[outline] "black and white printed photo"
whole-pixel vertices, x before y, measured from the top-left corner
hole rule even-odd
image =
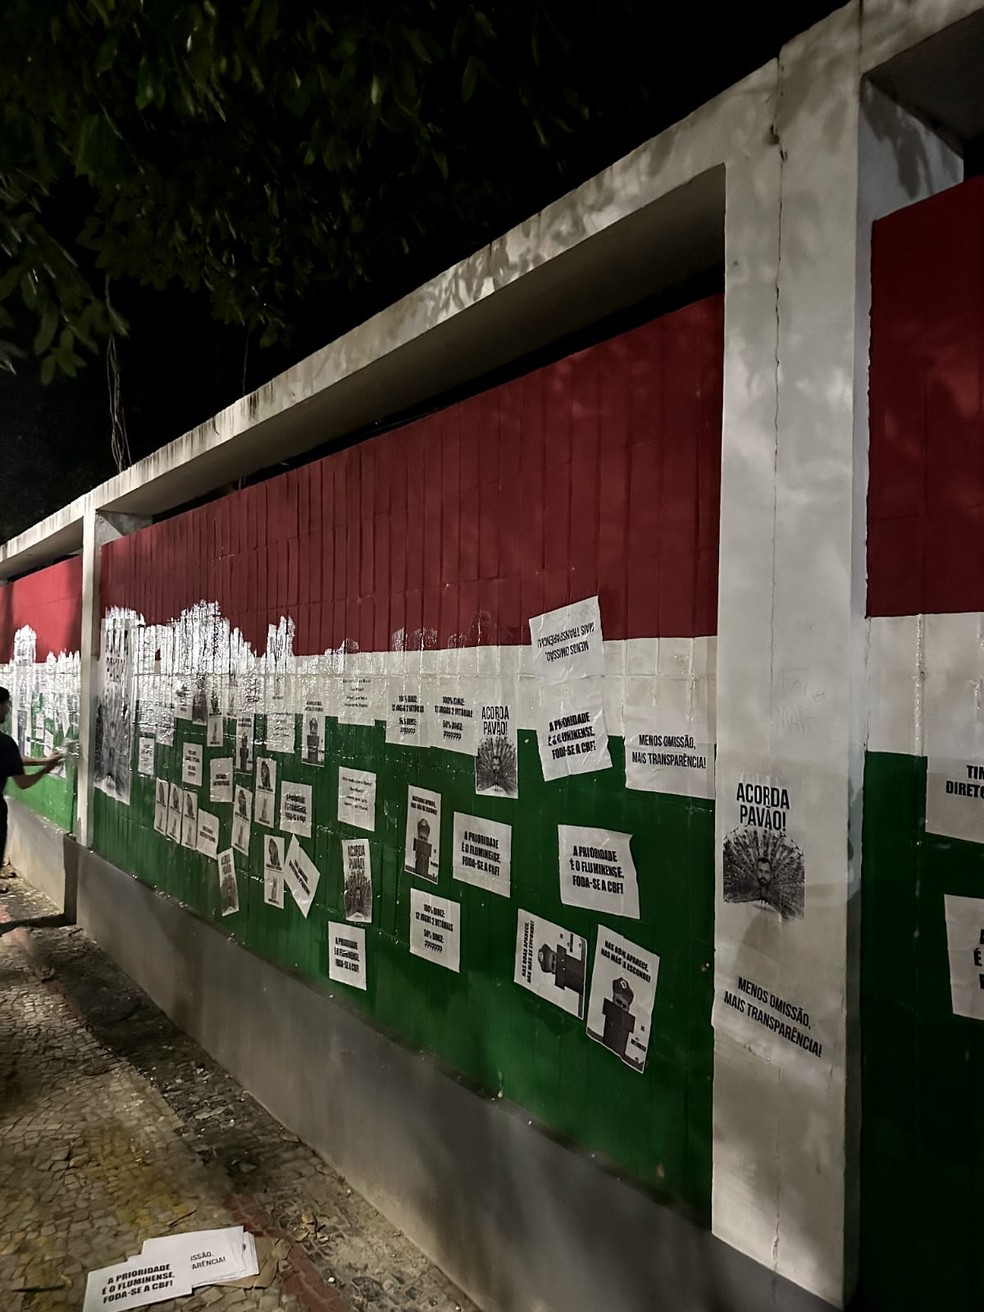
[[[258,758],[256,769],[255,818],[257,823],[269,828],[275,827],[275,807],[277,772],[276,762],[271,758]]]
[[[236,724],[236,772],[244,774],[252,774],[253,765],[254,717],[250,714],[238,716]]]
[[[802,851],[783,830],[766,830],[751,826],[739,826],[725,838],[723,857],[723,897],[726,902],[751,904],[784,920],[800,918],[804,915],[805,897],[805,863]]]
[[[284,905],[284,855],[285,839],[271,835],[264,839],[264,900],[266,904],[282,909]]]
[[[238,886],[234,861],[234,855],[231,849],[225,851],[218,855],[219,886],[220,894],[221,912],[223,916],[239,912],[239,901]]]
[[[343,867],[343,899],[346,919],[355,922],[372,922],[372,882],[369,840],[361,838],[342,841]]]

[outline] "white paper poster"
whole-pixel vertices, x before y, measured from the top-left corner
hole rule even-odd
[[[328,922],[329,979],[363,990],[367,989],[365,930],[346,923]]]
[[[251,774],[253,769],[254,715],[239,715],[236,726],[236,743],[235,768],[238,773]]]
[[[193,1287],[236,1280],[259,1273],[255,1250],[251,1235],[239,1225],[218,1229],[194,1231],[146,1239],[142,1245],[141,1256],[156,1262],[171,1261],[182,1268],[186,1263],[190,1268]]]
[[[285,879],[298,906],[305,918],[308,916],[320,879],[320,871],[301,846],[295,835],[291,840],[286,856],[285,865]]]
[[[474,756],[476,749],[476,707],[472,698],[457,690],[438,697],[428,704],[427,727],[427,745]]]
[[[436,884],[439,874],[441,794],[409,785],[408,790],[408,799],[405,842],[405,869],[416,877]]]
[[[593,968],[586,1030],[590,1037],[608,1048],[628,1066],[641,1073],[645,1069],[659,966],[659,956],[628,941],[604,926],[599,924]]]
[[[155,744],[155,737],[140,737],[138,751],[138,772],[143,776],[153,776],[154,772]],[[46,754],[51,755],[46,743]]]
[[[233,758],[214,758],[209,761],[210,791],[210,801],[214,803],[231,803],[233,799]]]
[[[197,849],[198,833],[198,810],[199,806],[197,794],[190,789],[184,791],[183,810],[181,826],[181,844],[191,849]]]
[[[484,818],[455,812],[453,827],[453,878],[505,897],[510,897],[511,867],[511,826]]]
[[[338,770],[338,796],[337,817],[339,822],[355,826],[371,832],[375,831],[376,793],[376,774],[340,766]]]
[[[561,901],[567,905],[581,907],[601,913],[639,919],[639,896],[636,870],[630,849],[631,835],[604,829],[559,825],[558,840]]]
[[[599,601],[595,596],[529,619],[535,673],[544,682],[559,683],[578,678],[604,674],[604,656]]]
[[[245,855],[249,854],[249,847],[253,796],[248,788],[240,784],[235,786],[232,834],[232,844],[235,849]]]
[[[386,743],[417,747],[426,746],[424,727],[425,708],[421,696],[416,692],[400,691],[393,694],[387,706],[386,729]]]
[[[238,885],[232,849],[228,849],[217,856],[221,910],[222,916],[233,914],[239,911],[239,900]]]
[[[298,834],[310,838],[312,830],[312,786],[282,780],[280,791],[280,830],[286,833]]]
[[[118,1264],[93,1271],[88,1274],[82,1312],[120,1312],[191,1294],[193,1286],[190,1262],[179,1263],[156,1258],[139,1256]]]
[[[211,748],[222,748],[224,740],[224,718],[220,715],[210,715],[207,722],[206,745]]]
[[[133,613],[113,609],[103,619],[101,632],[100,695],[96,713],[96,728],[93,761],[94,786],[128,806],[130,799],[134,729],[134,649],[141,630]],[[24,704],[21,688],[22,678],[18,670],[16,691],[18,695],[17,738],[24,749],[34,685],[28,692],[28,703]],[[33,665],[35,634],[28,629],[29,655]],[[20,665],[27,653],[15,645],[15,665]]]
[[[653,708],[624,706],[623,711],[626,785],[629,789],[697,798],[712,798],[714,794],[714,748],[706,723],[696,717],[689,719]]]
[[[949,758],[929,757],[927,763],[925,831],[978,843],[984,843],[984,762]]]
[[[182,755],[182,783],[189,787],[201,787],[203,780],[203,748],[201,744],[187,742],[183,744]]]
[[[460,971],[459,903],[416,888],[410,888],[410,948],[411,954],[429,959],[456,973]]]
[[[337,715],[340,724],[371,726],[375,723],[373,705],[372,682],[368,675],[343,675],[340,680],[340,689],[338,694]]]
[[[199,853],[213,859],[217,859],[219,838],[219,817],[199,809],[197,824],[197,849]]]
[[[272,758],[258,758],[257,763],[255,799],[255,818],[257,823],[272,828],[275,822],[275,806],[277,775],[277,764]]]
[[[516,799],[519,795],[517,724],[514,705],[503,701],[484,703],[479,708],[479,717],[476,727],[475,788],[476,794],[506,797]]]
[[[577,680],[569,684],[544,686],[541,690],[537,723],[537,738],[543,778],[548,781],[609,769],[611,765],[601,689],[597,681]]]
[[[167,837],[176,843],[180,842],[182,821],[184,810],[184,791],[174,783],[170,785],[170,798],[167,822]]]
[[[744,904],[760,913],[791,920],[803,917],[805,910],[805,861],[803,851],[790,832],[795,828],[794,800],[796,796],[780,779],[769,776],[763,778],[741,775],[736,785],[735,802],[739,824],[726,835],[723,850],[723,901]]]
[[[293,754],[295,747],[295,719],[293,714],[289,712],[272,712],[267,715],[267,733],[266,746],[268,751],[289,754]]]
[[[944,898],[950,975],[952,1011],[956,1015],[984,1020],[984,899],[945,894]]]
[[[583,1018],[586,993],[587,946],[585,939],[524,910],[518,910],[514,982],[579,1018]]]
[[[302,718],[302,732],[301,755],[303,763],[313,766],[320,766],[324,764],[326,751],[326,720],[323,703],[319,700],[308,699]]]
[[[344,909],[347,921],[371,923],[373,906],[372,899],[372,879],[369,840],[365,838],[342,840],[343,894]]]
[[[271,835],[264,838],[263,842],[264,858],[264,903],[283,909],[284,905],[284,890],[285,842],[283,838]]]

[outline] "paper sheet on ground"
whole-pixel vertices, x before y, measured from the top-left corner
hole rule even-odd
[[[141,1254],[142,1258],[153,1258],[155,1262],[172,1262],[177,1269],[187,1264],[194,1287],[238,1279],[257,1274],[259,1269],[252,1237],[241,1225],[227,1228],[190,1232],[150,1239],[144,1242]]]

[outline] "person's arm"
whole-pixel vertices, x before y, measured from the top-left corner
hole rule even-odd
[[[53,768],[59,764],[64,758],[64,753],[55,752],[51,757],[33,758],[22,758],[22,764],[26,767],[30,766],[43,767],[47,766]]]
[[[32,765],[38,765],[42,767],[32,774],[22,773],[11,776],[13,780],[21,790],[26,790],[32,787],[59,764],[62,759],[61,754],[56,754],[52,757],[43,759],[43,763],[31,760],[23,762],[23,766]]]

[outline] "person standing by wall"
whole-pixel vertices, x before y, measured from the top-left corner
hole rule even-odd
[[[63,761],[63,753],[56,753],[49,757],[23,760],[16,742],[6,733],[0,730],[0,868],[4,864],[8,819],[6,802],[3,796],[7,780],[12,778],[22,791],[31,787]],[[0,686],[0,725],[6,724],[10,708],[10,692],[5,688]],[[26,774],[26,766],[41,767],[34,773]]]

